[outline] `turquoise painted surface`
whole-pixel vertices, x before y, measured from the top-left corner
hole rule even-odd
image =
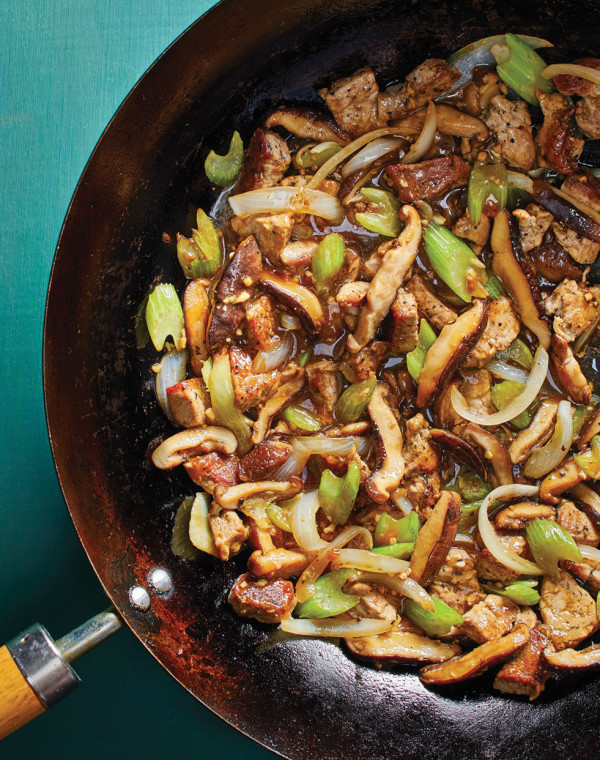
[[[98,137],[126,94],[161,51],[213,3],[204,0],[3,0],[0,35],[0,216],[2,223],[0,267],[0,384],[3,410],[0,419],[0,644],[34,621],[43,622],[56,638],[105,607],[107,602],[78,542],[64,506],[51,459],[44,418],[41,371],[43,313],[47,283],[57,238],[72,192]],[[263,760],[274,756],[220,721],[176,684],[127,630],[75,665],[84,682],[74,694],[0,745],[2,760],[34,758],[163,758],[170,757],[232,759],[252,757]]]

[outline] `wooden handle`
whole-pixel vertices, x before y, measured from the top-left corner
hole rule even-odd
[[[0,740],[8,735],[45,711],[45,708],[15,663],[8,649],[5,645],[0,650]]]

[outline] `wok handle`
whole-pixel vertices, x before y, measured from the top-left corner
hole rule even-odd
[[[0,649],[0,740],[4,738],[40,714],[75,689],[80,684],[80,678],[71,667],[70,663],[103,641],[123,626],[114,610],[110,609],[99,614],[56,642],[52,638],[43,626],[35,624]]]

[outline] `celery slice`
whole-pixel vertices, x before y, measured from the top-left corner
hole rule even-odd
[[[341,590],[343,585],[357,572],[353,569],[340,569],[322,576],[314,583],[312,596],[295,607],[295,614],[301,618],[323,618],[338,615],[351,609],[361,600],[359,596],[346,594]]]
[[[251,436],[249,428],[242,413],[234,405],[234,394],[231,376],[229,357],[226,352],[214,358],[209,380],[209,390],[213,410],[217,424],[229,428],[236,436],[238,443],[237,452],[243,456],[251,448]]]
[[[457,480],[457,484],[462,497],[467,502],[476,502],[483,499],[491,490],[490,486],[481,479],[478,474],[470,470],[463,470],[461,467]]]
[[[343,477],[338,477],[328,469],[322,473],[318,492],[319,505],[331,523],[342,524],[346,522],[354,505],[360,484],[360,469],[357,462],[350,461],[347,471]]]
[[[375,553],[401,559],[408,559],[415,547],[415,542],[409,543],[399,543],[381,546],[369,550]]]
[[[470,219],[474,225],[479,224],[483,212],[486,206],[491,203],[497,211],[505,209],[508,198],[508,184],[507,171],[505,165],[501,163],[482,164],[478,162],[474,164],[469,177],[467,206]]]
[[[167,337],[171,336],[177,346],[184,329],[184,322],[182,306],[174,286],[168,283],[162,283],[157,285],[148,297],[145,316],[147,328],[151,339],[157,351],[162,350]]]
[[[592,479],[600,479],[600,435],[595,435],[590,442],[590,449],[574,455],[574,459],[578,466]]]
[[[494,385],[491,392],[491,400],[498,411],[502,410],[518,396],[521,394],[524,388],[524,384],[513,380],[506,380]],[[510,421],[513,426],[520,430],[525,429],[531,422],[531,414],[526,409]]]
[[[461,511],[457,531],[460,533],[467,533],[476,526],[479,509],[484,501],[480,500],[469,502],[461,504]]]
[[[511,360],[528,370],[532,369],[533,361],[533,357],[531,351],[521,339],[517,338],[503,351],[498,353],[494,357],[494,359],[506,361]]]
[[[387,513],[383,513],[377,523],[374,535],[374,543],[378,546],[383,546],[392,544],[413,543],[416,541],[419,528],[419,522],[417,514],[414,511],[402,518],[396,519],[392,517]]]
[[[438,599],[433,598],[435,610],[426,610],[416,602],[410,599],[404,599],[402,609],[404,614],[417,625],[424,629],[426,633],[434,636],[445,635],[456,625],[460,625],[463,621],[462,615],[448,605]]]
[[[335,412],[338,420],[344,424],[348,424],[357,421],[364,412],[374,392],[377,383],[376,376],[366,380],[352,384],[342,393],[336,404]]]
[[[317,247],[313,255],[311,263],[311,270],[314,276],[317,290],[321,292],[327,292],[328,288],[328,283],[332,278],[338,274],[344,264],[345,258],[345,243],[343,237],[338,233],[330,233],[323,238]]]
[[[429,324],[425,319],[421,319],[420,323],[417,346],[410,352],[406,356],[406,363],[408,371],[414,381],[418,383],[421,371],[424,365],[427,352],[437,338],[435,333]]]
[[[238,132],[236,130],[232,136],[227,154],[223,155],[216,154],[212,149],[206,158],[204,166],[207,177],[211,183],[221,187],[226,187],[232,184],[239,174],[242,166],[244,150],[243,143]]]
[[[456,236],[444,226],[431,222],[424,228],[423,239],[426,251],[433,268],[439,276],[463,301],[468,302],[472,301],[472,287],[473,281],[478,281],[483,285],[487,278],[485,267],[465,242]]]
[[[492,46],[491,51],[497,62],[497,72],[501,79],[522,98],[532,105],[540,105],[536,93],[536,89],[546,93],[552,91],[552,82],[541,76],[541,72],[546,66],[545,61],[525,42],[515,35],[507,33],[504,38],[508,51],[502,46]]]
[[[361,189],[361,193],[371,204],[376,206],[377,211],[361,212],[356,213],[355,217],[358,223],[366,229],[373,232],[389,237],[397,237],[401,231],[401,223],[398,215],[400,204],[392,192],[370,187]]]
[[[295,427],[308,432],[314,432],[321,429],[322,424],[318,417],[308,410],[297,404],[291,404],[282,411],[281,416]]]
[[[197,229],[192,231],[192,239],[177,235],[177,249],[178,259],[185,275],[190,279],[196,279],[202,277],[212,277],[219,268],[222,262],[221,242],[212,222],[202,209],[197,210]]]
[[[539,518],[528,523],[526,527],[526,538],[530,549],[536,563],[544,572],[554,578],[558,578],[559,572],[558,564],[559,560],[581,561],[581,553],[570,533],[555,522]]]
[[[533,605],[539,602],[540,596],[535,587],[539,581],[533,580],[519,580],[509,584],[501,588],[484,584],[484,588],[490,593],[505,596],[517,604],[522,605]]]

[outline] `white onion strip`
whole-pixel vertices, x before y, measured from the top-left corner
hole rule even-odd
[[[572,408],[570,402],[566,400],[561,400],[558,406],[557,417],[553,434],[550,440],[543,446],[534,450],[525,464],[524,473],[526,477],[536,479],[541,478],[559,465],[566,457],[573,441],[573,425]]]
[[[393,502],[404,515],[408,515],[412,512],[414,508],[412,503],[403,495],[399,493],[400,489],[396,489],[391,495],[390,497]],[[405,488],[401,490],[405,493]]]
[[[171,422],[175,422],[171,412],[166,391],[168,388],[185,380],[186,374],[187,353],[186,350],[168,352],[164,355],[160,363],[160,370],[156,375],[156,394],[161,407],[167,417]]]
[[[323,454],[329,456],[343,456],[350,453],[355,446],[360,455],[365,454],[368,449],[369,443],[368,439],[354,436],[342,437],[330,437],[321,435],[313,436],[297,436],[290,439],[292,450],[290,457],[278,468],[273,477],[276,480],[287,480],[291,477],[300,475],[312,454]]]
[[[563,75],[578,77],[594,83],[600,86],[600,70],[578,64],[570,63],[560,63],[548,66],[540,72],[542,77],[548,79]]]
[[[584,559],[588,559],[600,563],[600,550],[596,548],[586,545],[581,544],[577,544],[578,549],[580,550],[581,555]]]
[[[374,161],[384,155],[391,152],[400,147],[403,141],[399,136],[393,136],[391,137],[384,137],[376,139],[369,143],[348,161],[342,169],[341,174],[344,178],[367,166]]]
[[[292,356],[294,349],[294,337],[290,332],[286,332],[280,337],[275,338],[269,347],[263,350],[258,352],[254,359],[252,367],[252,372],[258,374],[271,371],[280,366]]]
[[[385,586],[402,595],[413,600],[419,604],[425,609],[434,611],[435,607],[433,600],[426,590],[419,584],[411,578],[402,579],[395,576],[370,572],[359,572],[354,580],[362,581],[372,584]]]
[[[426,112],[425,120],[420,135],[411,147],[407,154],[401,159],[401,163],[405,164],[416,163],[428,152],[432,145],[437,127],[437,115],[435,105],[433,101],[429,101]]]
[[[370,132],[358,137],[353,141],[345,146],[320,167],[305,187],[309,189],[314,189],[318,188],[326,177],[330,174],[346,159],[365,145],[380,137],[388,135],[410,136],[414,134],[414,130],[401,126],[395,127],[384,127]]]
[[[316,514],[319,508],[318,491],[311,491],[303,494],[294,504],[292,510],[292,530],[294,538],[301,549],[310,552],[320,551],[325,548],[329,548],[329,543],[320,538],[317,527],[316,520]]]
[[[457,413],[466,420],[484,426],[501,425],[511,420],[527,409],[537,396],[546,378],[548,368],[549,358],[547,351],[540,345],[535,354],[532,368],[522,393],[517,396],[502,410],[491,414],[476,412],[470,410],[464,397],[456,385],[452,387],[450,396],[452,405]]]
[[[539,487],[515,484],[499,486],[487,495],[479,509],[478,518],[478,526],[481,538],[485,546],[498,562],[516,572],[527,575],[543,575],[543,571],[534,563],[524,559],[504,545],[498,537],[489,519],[488,510],[491,504],[496,500],[503,500],[528,496],[532,496],[539,493]]]
[[[356,638],[381,634],[392,629],[396,624],[396,620],[383,620],[367,618],[359,620],[347,620],[331,618],[327,619],[303,619],[289,618],[281,621],[280,629],[285,632],[303,636]]]
[[[281,213],[288,212],[302,214],[311,214],[331,221],[338,222],[343,218],[344,212],[342,205],[336,197],[324,192],[306,187],[280,186],[257,189],[229,197],[228,201],[234,214],[243,217],[257,214],[270,213]]]
[[[493,375],[504,380],[510,380],[522,383],[524,385],[526,384],[530,374],[525,370],[514,366],[500,360],[489,360],[485,366]]]
[[[363,550],[357,549],[341,549],[337,557],[332,563],[332,568],[337,569],[346,567],[369,571],[377,573],[385,573],[395,575],[401,574],[406,575],[410,569],[410,564],[408,561]]]
[[[373,541],[371,533],[365,527],[355,526],[351,526],[343,531],[320,552],[304,571],[297,582],[295,588],[296,598],[299,603],[304,601],[312,595],[313,591],[312,586],[318,579],[332,559],[331,553],[342,548],[351,540],[359,535],[363,538],[365,546],[369,549],[373,547]]]

